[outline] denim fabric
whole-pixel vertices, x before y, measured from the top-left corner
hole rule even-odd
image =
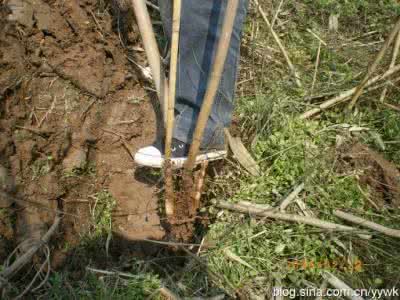
[[[181,25],[177,85],[176,96],[174,138],[187,143],[191,143],[192,135],[196,125],[197,119],[207,87],[208,79],[212,68],[227,4],[227,0],[182,0]],[[208,121],[201,147],[206,148],[213,145],[219,145],[224,143],[224,128],[229,126],[231,122],[234,101],[235,84],[240,56],[240,40],[243,23],[247,12],[248,0],[239,0],[239,6],[236,18],[229,51],[220,85],[210,117]],[[171,0],[159,0],[160,9],[166,37],[171,39]]]

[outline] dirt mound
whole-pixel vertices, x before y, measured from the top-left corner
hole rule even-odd
[[[72,247],[78,243],[79,236],[90,224],[96,194],[106,189],[117,202],[113,211],[114,231],[130,240],[135,240],[147,238],[160,239],[164,236],[158,213],[158,197],[155,191],[157,182],[146,180],[133,164],[131,156],[138,148],[152,142],[156,135],[156,118],[152,104],[129,59],[144,65],[144,55],[129,49],[139,49],[138,33],[130,32],[123,44],[119,34],[112,31],[112,18],[98,0],[80,1],[10,0],[0,6],[0,162],[12,176],[15,183],[15,195],[26,203],[18,203],[16,228],[19,240],[29,237],[38,237],[54,219],[56,208],[66,212],[62,222],[62,243],[59,250],[66,244]]]
[[[341,146],[339,150],[339,157],[342,163],[341,166],[344,170],[355,170],[357,174],[357,178],[361,186],[369,189],[369,196],[374,206],[381,208],[385,206],[400,208],[400,173],[396,166],[387,160],[380,154],[364,145],[359,143],[353,143],[351,144]]]

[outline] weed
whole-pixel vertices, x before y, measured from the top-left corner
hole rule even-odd
[[[53,158],[52,156],[49,156],[45,158],[38,159],[31,165],[32,175],[32,180],[34,180],[49,173],[51,169]]]
[[[85,167],[74,167],[72,170],[68,171],[64,171],[63,178],[72,178],[76,177],[87,176],[94,177],[96,174],[96,168],[95,164],[91,163],[89,163],[84,166]]]
[[[90,212],[91,210],[91,220],[92,218],[90,234],[92,238],[101,236],[105,233],[110,234],[112,229],[112,211],[116,203],[115,199],[113,197],[107,189],[104,189],[99,192],[95,194],[93,198],[94,202],[91,207]]]
[[[146,100],[142,97],[138,97],[134,95],[132,96],[128,97],[127,101],[129,104],[136,105],[140,104]]]

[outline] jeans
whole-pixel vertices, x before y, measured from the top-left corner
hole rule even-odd
[[[208,79],[211,72],[227,4],[227,0],[182,0],[181,24],[176,93],[174,138],[186,143],[190,144],[207,87]],[[248,0],[239,0],[239,5],[231,40],[230,46],[218,92],[205,130],[201,147],[205,148],[224,144],[224,128],[229,127],[231,121],[234,101],[235,85],[240,57],[240,42],[243,23],[247,12]],[[159,0],[160,7],[164,30],[167,39],[171,40],[172,19],[171,0]]]

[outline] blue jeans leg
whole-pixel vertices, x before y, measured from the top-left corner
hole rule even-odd
[[[227,4],[227,0],[182,0],[181,27],[179,55],[176,100],[175,113],[176,117],[174,133],[175,138],[186,143],[191,143],[192,137],[207,87],[208,81],[212,68]],[[210,117],[208,121],[201,147],[204,148],[214,145],[224,144],[224,128],[229,126],[231,122],[234,101],[235,85],[240,55],[240,41],[243,24],[247,12],[248,0],[239,0],[239,5],[227,59],[224,66],[223,74],[219,88]],[[164,29],[167,38],[171,39],[171,0],[159,0]]]

